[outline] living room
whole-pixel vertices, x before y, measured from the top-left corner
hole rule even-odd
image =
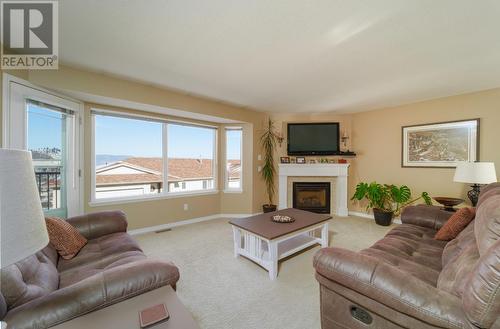
[[[4,14],[2,38],[0,157],[1,274],[0,319],[6,328],[146,327],[171,328],[493,328],[500,326],[500,243],[500,203],[497,179],[500,169],[500,89],[499,4],[492,1],[399,2],[382,0],[378,4],[361,1],[251,3],[172,1],[89,2],[75,1],[43,1],[50,8],[34,7],[26,20],[50,21],[51,38],[30,25],[22,47],[13,43],[23,25],[19,12],[29,12],[28,2],[1,2]],[[33,40],[50,45],[51,53],[30,49]],[[453,237],[437,238],[448,230]]]

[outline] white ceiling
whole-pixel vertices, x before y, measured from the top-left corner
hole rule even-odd
[[[60,55],[63,63],[175,89],[265,111],[286,112],[360,111],[491,88],[500,87],[500,0],[214,0],[105,0],[60,0]]]

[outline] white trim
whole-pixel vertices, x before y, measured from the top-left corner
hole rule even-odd
[[[157,193],[157,194],[146,195],[126,197],[114,198],[106,198],[94,200],[91,201],[87,204],[91,207],[97,207],[102,206],[122,204],[152,201],[177,198],[188,197],[202,196],[207,195],[217,194],[220,192],[217,190],[202,190],[204,191],[190,192],[176,192],[164,194]]]
[[[232,218],[243,218],[253,216],[253,214],[216,214],[212,215],[200,217],[168,223],[159,225],[136,229],[127,232],[131,235],[139,235],[159,231],[169,229],[180,226],[188,225],[215,219]]]
[[[239,194],[243,193],[243,191],[240,187],[239,189],[225,189],[224,188],[223,193],[229,194],[233,193],[235,194]]]
[[[353,211],[349,211],[349,216],[354,216],[369,219],[373,219],[374,221],[374,215],[369,213]],[[398,217],[393,219],[392,223],[397,224],[402,224],[401,219]]]
[[[12,148],[11,133],[11,92],[10,87],[13,82],[21,86],[32,89],[36,92],[43,93],[51,97],[42,99],[38,96],[32,95],[35,99],[64,108],[68,108],[74,111],[74,129],[76,129],[74,136],[78,141],[73,141],[78,153],[73,153],[73,160],[72,167],[74,167],[74,173],[72,173],[74,182],[78,184],[78,188],[75,194],[77,194],[71,207],[72,213],[68,213],[68,216],[73,216],[83,214],[84,196],[84,151],[85,147],[84,142],[84,103],[80,101],[41,87],[33,84],[26,80],[14,76],[4,72],[2,75],[2,110],[2,148]],[[67,196],[67,202],[71,199]],[[58,100],[53,99],[52,97],[58,98]]]

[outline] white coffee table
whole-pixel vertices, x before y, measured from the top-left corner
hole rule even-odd
[[[234,248],[234,257],[241,255],[253,261],[268,270],[270,279],[272,280],[276,279],[278,272],[278,261],[296,253],[315,244],[319,244],[323,247],[328,247],[328,221],[333,217],[325,214],[318,214],[291,208],[289,208],[270,213],[267,213],[245,218],[234,219],[229,222],[232,226],[233,230]],[[292,223],[276,223],[271,220],[271,216],[275,214],[288,215],[296,220]]]

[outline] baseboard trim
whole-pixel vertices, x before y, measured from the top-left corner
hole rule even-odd
[[[183,220],[164,224],[152,226],[131,230],[127,231],[131,235],[139,235],[158,231],[170,229],[175,227],[193,224],[220,218],[242,218],[251,216],[254,214],[216,214],[212,215]]]
[[[353,216],[369,219],[375,220],[373,214],[362,212],[353,211],[349,211],[349,216]],[[398,217],[393,219],[393,223],[396,224],[402,224],[401,219]]]

